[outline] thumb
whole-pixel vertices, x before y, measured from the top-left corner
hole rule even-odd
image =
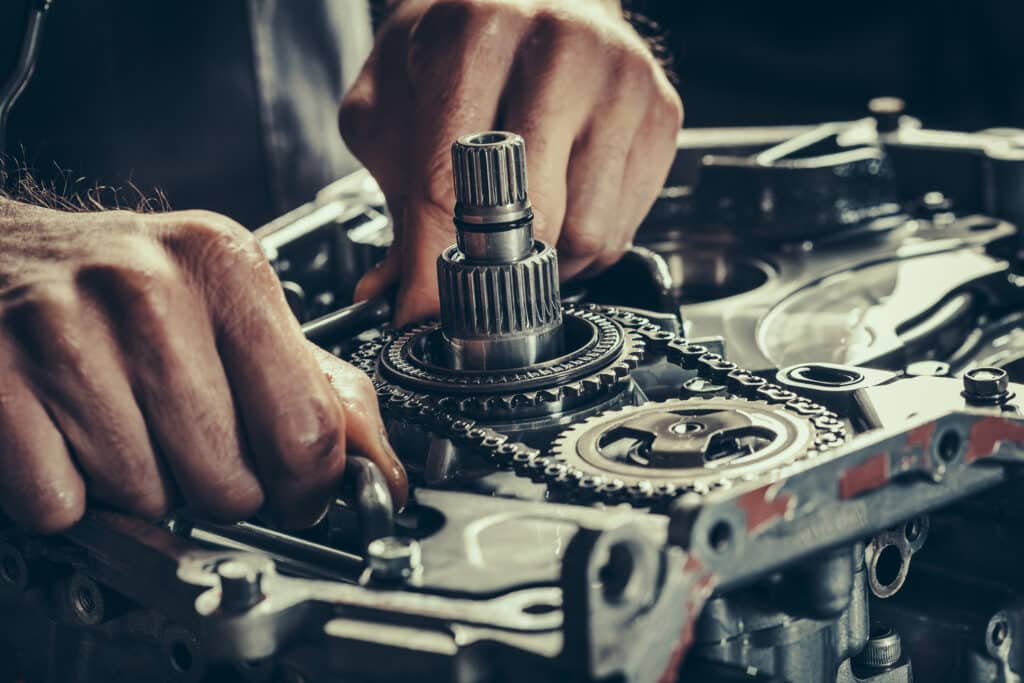
[[[356,302],[365,300],[383,294],[397,282],[400,269],[400,260],[393,246],[388,251],[383,260],[373,266],[357,283],[354,290],[353,298]]]
[[[321,368],[339,399],[345,414],[346,444],[349,449],[367,457],[377,465],[386,479],[396,509],[402,509],[407,502],[408,482],[404,467],[388,441],[373,387],[365,373],[314,345],[314,351]]]
[[[400,326],[437,316],[440,309],[437,279],[437,257],[448,247],[455,242],[455,233],[450,206],[444,206],[437,201],[411,201],[407,206],[405,228],[393,249],[398,251],[401,261],[400,282],[396,304],[395,324]]]

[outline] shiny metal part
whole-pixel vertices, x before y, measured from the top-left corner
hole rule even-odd
[[[518,135],[498,131],[461,136],[452,146],[453,175],[456,198],[455,215],[456,243],[441,253],[437,263],[443,333],[451,350],[448,367],[470,370],[501,370],[526,367],[558,357],[563,351],[562,314],[555,249],[533,239],[532,214],[527,193],[524,141]]]
[[[857,657],[858,664],[874,669],[883,669],[897,664],[902,656],[902,649],[900,636],[891,626],[876,625],[872,630],[870,637],[863,650]]]
[[[1013,397],[1009,390],[1009,376],[1005,369],[995,367],[979,367],[967,371],[963,376],[964,388],[964,396],[969,402],[984,404],[1001,402]]]
[[[511,132],[492,131],[466,135],[459,138],[451,145],[456,203],[455,216],[458,221],[483,224],[510,223],[527,217],[532,213],[527,192],[525,145],[522,137]]]
[[[371,578],[375,580],[396,581],[409,578],[422,567],[422,560],[420,546],[417,540],[394,536],[386,536],[372,541],[367,548],[367,563]]]

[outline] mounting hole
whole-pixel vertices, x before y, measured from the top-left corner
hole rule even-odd
[[[908,542],[913,543],[920,538],[923,529],[923,525],[920,518],[915,518],[906,523],[904,530],[904,536]]]
[[[903,559],[898,547],[894,545],[887,545],[881,549],[875,564],[875,577],[878,584],[884,588],[888,588],[896,584],[900,576],[903,564]]]
[[[615,543],[609,550],[608,560],[603,567],[599,570],[598,577],[602,585],[602,592],[606,601],[615,602],[621,600],[626,591],[634,571],[634,560],[632,551],[628,546],[622,543]]]
[[[23,573],[20,558],[12,553],[4,553],[0,560],[0,579],[5,583],[16,584],[21,580]]]
[[[714,524],[708,534],[708,541],[710,546],[714,552],[719,553],[726,551],[730,547],[732,540],[732,526],[727,522],[723,520]]]
[[[91,588],[85,585],[80,585],[74,588],[72,599],[76,610],[85,616],[91,615],[97,606],[97,599]]]
[[[181,640],[177,640],[171,643],[169,652],[170,664],[173,669],[180,673],[186,673],[190,671],[194,664],[194,658],[192,650],[189,644]]]
[[[533,603],[523,608],[523,613],[533,615],[542,615],[551,613],[559,609],[559,607],[555,605],[546,603]]]
[[[1009,635],[1009,623],[1004,619],[1000,619],[993,624],[990,634],[990,639],[993,645],[998,648],[1006,641]]]
[[[960,434],[954,430],[948,430],[939,437],[937,450],[939,458],[944,462],[948,463],[954,460],[960,452],[962,441]]]
[[[969,229],[972,232],[982,232],[991,230],[996,228],[1000,224],[996,221],[983,221],[976,223],[972,224]]]

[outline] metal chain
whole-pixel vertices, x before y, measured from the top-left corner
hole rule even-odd
[[[629,503],[635,506],[659,509],[689,489],[671,483],[629,486],[616,479],[588,475],[541,451],[471,419],[452,414],[441,407],[439,398],[409,391],[384,381],[376,371],[377,360],[383,347],[396,336],[394,332],[384,332],[380,337],[362,345],[352,355],[351,362],[371,377],[383,412],[421,427],[433,435],[449,439],[455,444],[472,449],[499,467],[512,469],[518,474],[539,482],[547,482],[551,490],[579,502]],[[732,396],[780,406],[808,419],[816,429],[815,441],[804,457],[809,457],[842,444],[846,437],[846,426],[837,414],[814,402],[745,369],[700,345],[691,343],[634,312],[595,305],[581,307],[606,316],[638,334],[646,343],[646,353],[666,356],[666,360],[684,370],[695,371],[700,378],[726,387]]]

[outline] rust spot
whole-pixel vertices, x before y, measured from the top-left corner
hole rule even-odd
[[[839,497],[844,500],[852,498],[864,492],[879,488],[888,482],[890,478],[890,468],[889,455],[883,452],[875,455],[860,463],[844,471],[839,478]]]
[[[906,443],[907,447],[917,446],[926,451],[930,444],[936,430],[936,422],[930,422],[914,429],[907,434]]]
[[[765,525],[785,515],[794,501],[792,493],[778,491],[780,484],[776,483],[764,486],[744,494],[737,499],[736,505],[746,513],[747,536],[753,536]]]
[[[1024,445],[1024,426],[1006,419],[997,417],[984,417],[975,422],[971,427],[968,447],[964,457],[966,463],[970,463],[976,460],[994,454],[1000,442],[1009,441],[1017,445]]]

